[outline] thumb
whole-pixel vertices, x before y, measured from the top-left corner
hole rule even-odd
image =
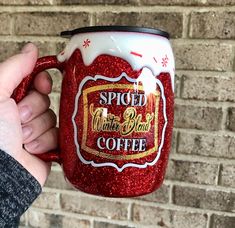
[[[25,77],[31,73],[32,72],[38,57],[38,50],[37,48],[34,44],[30,43],[26,45],[25,45],[22,50],[20,54],[13,56],[0,64],[0,98],[9,98],[12,94],[14,90],[20,83],[23,79]]]

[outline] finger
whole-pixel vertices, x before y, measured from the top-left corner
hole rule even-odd
[[[41,93],[46,95],[50,93],[51,93],[52,87],[52,79],[49,73],[45,71],[44,71],[42,72],[41,72],[35,77],[34,82],[34,88]]]
[[[20,83],[23,79],[25,77],[31,73],[35,65],[38,55],[38,51],[37,47],[33,44],[29,42],[22,50],[20,54],[13,56],[2,63],[0,65],[0,98],[3,98],[10,97],[14,90]]]
[[[24,148],[29,152],[33,154],[37,154],[44,153],[51,150],[56,149],[58,144],[58,128],[51,128],[51,129],[30,143],[24,144]]]
[[[46,95],[40,94],[40,93],[36,91],[33,91],[21,101],[18,103],[18,107],[21,120],[22,123],[26,123],[30,121],[43,113],[49,108],[50,104],[50,100],[48,96]]]
[[[50,109],[44,113],[26,124],[22,126],[23,138],[23,143],[26,144],[34,140],[53,127],[57,126],[56,125],[56,116],[52,110]]]

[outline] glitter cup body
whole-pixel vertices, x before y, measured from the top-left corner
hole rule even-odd
[[[157,189],[163,181],[170,149],[173,124],[174,84],[174,58],[169,40],[163,36],[145,32],[123,31],[89,31],[81,32],[73,36],[63,52],[57,56],[58,60],[64,64],[64,68],[60,109],[60,147],[62,164],[66,179],[74,186],[82,191],[93,194],[111,197],[128,197],[141,195],[149,193]]]

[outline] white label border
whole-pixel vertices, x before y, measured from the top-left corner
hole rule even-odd
[[[90,81],[95,81],[99,79],[112,82],[117,82],[121,80],[124,76],[129,82],[136,83],[139,81],[136,79],[130,78],[126,73],[122,73],[119,77],[113,78],[108,77],[101,75],[95,75],[94,77],[88,76],[87,76],[81,81],[77,94],[76,94],[74,107],[75,107],[72,117],[72,121],[74,129],[74,142],[76,146],[77,154],[80,160],[85,164],[89,164],[93,166],[94,167],[103,167],[108,166],[116,168],[118,172],[122,172],[125,168],[130,167],[141,168],[145,168],[148,166],[153,166],[158,160],[161,154],[161,150],[163,146],[164,142],[166,128],[168,123],[166,112],[166,100],[164,92],[164,88],[160,80],[156,78],[156,83],[159,87],[161,91],[161,95],[163,103],[163,114],[165,122],[163,127],[161,141],[160,145],[158,149],[159,150],[156,157],[155,158],[152,162],[146,162],[145,164],[127,163],[122,166],[123,167],[118,167],[116,164],[111,162],[97,163],[93,161],[89,161],[84,158],[80,152],[80,146],[77,139],[78,137],[78,133],[77,126],[75,120],[76,114],[77,116],[78,106],[78,101],[81,95],[82,95],[83,87],[86,83],[87,81],[92,80]]]

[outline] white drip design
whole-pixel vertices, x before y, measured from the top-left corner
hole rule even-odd
[[[125,60],[132,66],[133,70],[139,70],[145,67],[149,68],[151,70],[154,77],[158,75],[162,72],[166,72],[170,74],[171,77],[172,89],[174,92],[174,75],[175,67],[174,58],[171,46],[169,40],[166,38],[161,36],[149,34],[124,32],[99,32],[95,33],[86,33],[74,35],[69,42],[63,52],[59,53],[57,57],[60,62],[67,61],[76,49],[80,49],[82,56],[85,65],[91,65],[95,58],[102,54],[106,54],[119,57]]]

